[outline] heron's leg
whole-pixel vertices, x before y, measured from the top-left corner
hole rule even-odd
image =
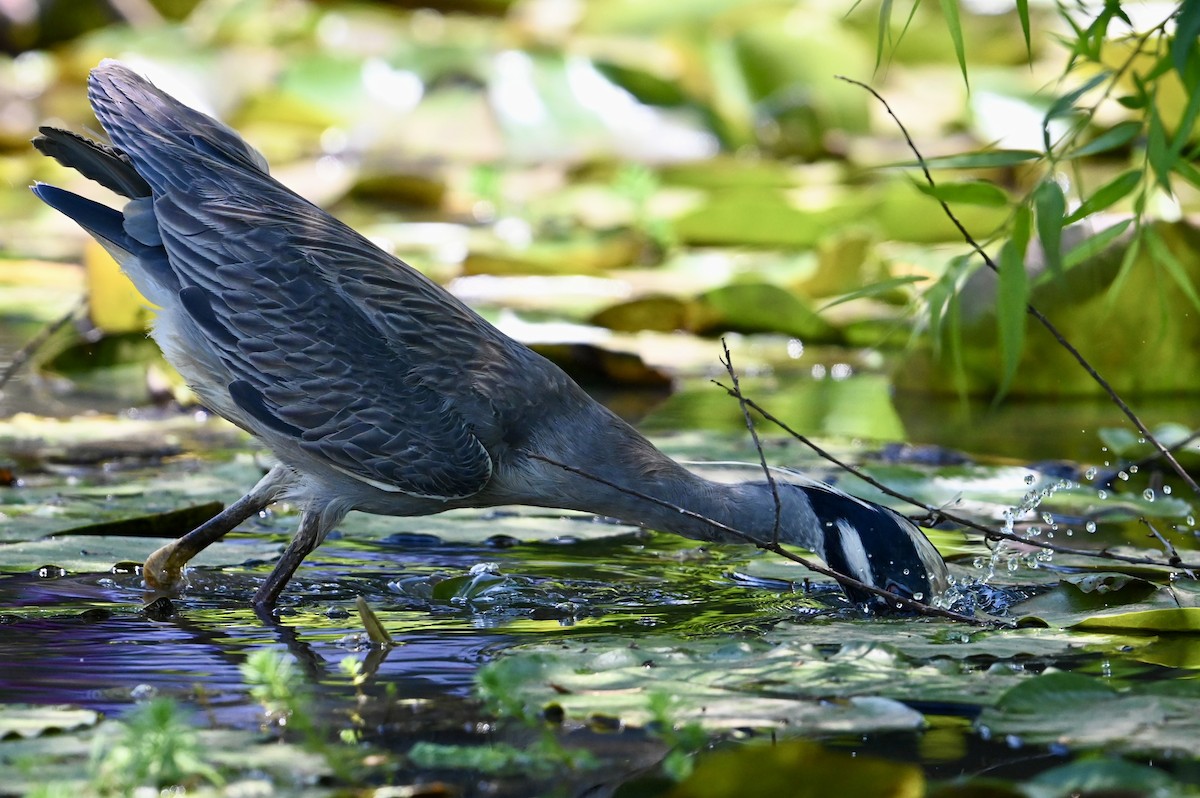
[[[306,509],[302,515],[299,527],[292,540],[273,570],[258,590],[253,600],[253,604],[260,609],[273,607],[282,591],[306,556],[318,546],[328,530],[341,516],[335,519],[328,520],[320,509]]]
[[[162,592],[177,592],[182,586],[182,568],[198,553],[221,538],[243,521],[262,510],[276,499],[293,478],[292,471],[281,465],[275,465],[255,486],[250,492],[202,525],[153,552],[146,560],[143,566],[143,576],[149,588]]]

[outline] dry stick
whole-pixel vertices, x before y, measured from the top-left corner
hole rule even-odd
[[[1046,329],[1061,347],[1065,349],[1103,390],[1145,438],[1152,444],[1196,495],[1200,496],[1200,485],[1179,463],[1170,452],[1153,434],[1113,388],[1047,318],[1033,304],[1026,304],[1026,311]],[[928,184],[932,187],[936,185],[922,155],[903,124],[887,102],[877,91],[862,82],[843,76],[835,76],[841,80],[865,89],[878,100],[896,123],[910,149],[916,157]],[[978,254],[993,272],[999,273],[999,267],[953,213],[945,201],[938,200],[945,214],[958,230],[967,244]]]
[[[737,529],[675,504],[618,484],[591,472],[524,449],[523,454],[532,459],[541,461],[618,491],[626,495],[654,504],[706,524],[717,530],[725,532],[762,550],[771,552],[801,565],[812,571],[830,577],[842,585],[868,592],[898,606],[922,615],[944,618],[977,626],[1001,626],[1010,627],[1016,625],[995,620],[984,620],[925,604],[865,583],[788,551],[780,543],[760,540]]]
[[[69,323],[86,307],[87,298],[83,297],[76,302],[66,314],[45,326],[32,338],[15,353],[7,367],[0,374],[0,389],[4,388],[8,383],[33,355],[57,332]]]
[[[1132,463],[1127,464],[1124,468],[1105,472],[1111,474],[1107,480],[1099,483],[1102,487],[1112,487],[1113,483],[1116,478],[1117,471],[1135,468],[1140,469],[1149,466],[1162,457],[1157,452]],[[1180,451],[1189,445],[1200,439],[1200,429],[1188,435],[1189,436],[1167,448],[1173,453]]]
[[[928,504],[891,488],[851,465],[837,458],[788,425],[751,399],[746,398],[746,405],[812,450],[821,457],[862,480],[885,494],[923,509],[962,526],[982,532],[989,539],[1017,542],[1060,553],[1089,557],[1095,557],[1133,564],[1180,568],[1187,570],[1200,570],[1200,564],[1181,562],[1165,562],[1156,559],[1115,553],[1106,549],[1099,551],[1075,548],[1028,538],[994,529]],[[714,383],[733,395],[732,389],[714,380]]]
[[[1164,537],[1144,516],[1138,519],[1150,531],[1150,536],[1158,540],[1168,556],[1170,564],[1175,567],[1181,567],[1190,578],[1195,579],[1196,577],[1193,569],[1185,566],[1175,546]]]
[[[747,407],[746,399],[741,391],[737,374],[733,367],[731,353],[723,336],[721,340],[724,358],[720,361],[729,375],[733,384],[732,394],[736,397],[743,415],[745,425],[750,433],[772,496],[774,507],[774,521],[772,537],[772,542],[778,546],[779,539],[782,509],[780,499],[772,470],[768,466],[764,452],[752,418]]]

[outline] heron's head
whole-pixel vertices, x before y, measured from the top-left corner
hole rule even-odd
[[[857,498],[829,486],[814,483],[794,486],[804,493],[821,533],[817,542],[821,555],[831,569],[867,584],[907,598],[928,603],[947,587],[947,573],[944,561],[933,545],[915,524],[892,510]],[[844,587],[851,601],[874,603],[882,599],[864,590]]]

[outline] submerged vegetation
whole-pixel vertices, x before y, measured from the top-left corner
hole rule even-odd
[[[1195,434],[1200,176],[1200,3],[845,3],[720,0],[558,2],[495,0],[419,4],[158,0],[152,3],[0,4],[0,174],[0,342],[4,355],[0,459],[0,794],[526,795],[717,796],[755,793],[945,796],[1189,795],[1196,793],[1200,607]],[[64,171],[30,153],[27,141],[43,119],[88,128],[81,81],[101,57],[118,57],[245,132],[286,182],[450,288],[502,328],[557,361],[678,456],[722,480],[756,476],[759,456],[915,514],[952,565],[955,583],[943,606],[970,620],[867,614],[798,562],[734,546],[706,546],[592,519],[531,510],[459,511],[421,520],[350,516],[301,571],[294,600],[268,625],[245,606],[295,519],[283,503],[198,560],[185,596],[144,606],[136,564],[159,543],[210,516],[267,466],[242,434],[206,415],[144,336],[150,313],[103,252],[28,199],[30,180],[64,181]],[[717,336],[726,336],[741,378],[734,398],[709,381],[726,382]],[[754,411],[762,449],[749,442],[739,397]]]

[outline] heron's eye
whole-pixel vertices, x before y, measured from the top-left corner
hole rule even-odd
[[[900,583],[890,577],[883,587],[887,591],[896,595],[909,599],[914,599],[914,591],[908,586]]]

